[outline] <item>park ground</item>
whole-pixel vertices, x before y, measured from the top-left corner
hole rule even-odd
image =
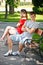
[[[4,57],[4,52],[5,54],[8,50],[8,48],[9,47],[5,46],[6,37],[5,40],[2,42],[0,42],[0,65],[43,65],[43,61],[41,57],[40,58],[40,54],[39,56],[38,54],[34,52],[34,53],[30,51],[27,53],[26,58],[25,57],[24,48],[22,51],[20,56],[12,56]],[[0,37],[1,37],[4,31],[5,27],[9,25],[14,26],[17,24],[14,22],[8,22],[10,23],[6,22],[2,23],[4,22],[0,22]],[[18,45],[14,45],[13,47],[13,51],[17,51],[18,47]],[[17,43],[16,41],[15,43]]]

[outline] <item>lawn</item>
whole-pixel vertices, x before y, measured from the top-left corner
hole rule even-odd
[[[5,22],[18,22],[20,18],[20,13],[15,13],[12,15],[8,14],[7,19],[5,19],[5,13],[4,12],[0,12],[0,21]],[[36,15],[36,21],[41,22],[43,22],[43,15]],[[28,12],[28,19],[30,19],[29,14]]]

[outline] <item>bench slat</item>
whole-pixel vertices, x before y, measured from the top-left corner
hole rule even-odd
[[[34,32],[41,36],[43,34],[43,30],[39,29],[38,29]]]

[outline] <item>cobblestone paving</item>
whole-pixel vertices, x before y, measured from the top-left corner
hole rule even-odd
[[[22,51],[20,56],[12,56],[4,57],[4,53],[6,53],[8,49],[6,45],[5,47],[5,40],[2,42],[0,42],[0,65],[43,65],[43,61],[39,55],[35,53],[33,53],[29,51],[26,57],[25,59],[25,54],[23,50]],[[4,31],[5,27],[9,25],[14,26],[17,24],[15,23],[0,23],[0,37],[1,37]],[[13,51],[16,51],[18,49],[18,45],[14,45],[13,47]],[[16,42],[15,41],[15,43],[16,43]]]

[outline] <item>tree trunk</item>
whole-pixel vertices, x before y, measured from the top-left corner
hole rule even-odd
[[[9,5],[9,14],[14,14],[14,6]]]
[[[7,1],[5,4],[5,20],[7,17],[7,12],[8,14],[7,5]]]

